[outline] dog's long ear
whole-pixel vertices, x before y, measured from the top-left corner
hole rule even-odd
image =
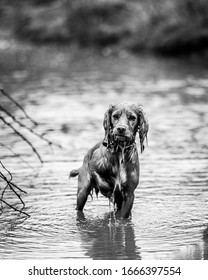
[[[140,105],[136,105],[136,110],[138,117],[138,123],[136,129],[138,131],[140,140],[141,153],[143,152],[145,147],[144,142],[146,137],[146,142],[147,140],[147,135],[149,128],[148,120],[147,119],[143,110],[142,106]]]
[[[107,147],[108,147],[110,143],[111,129],[112,124],[111,123],[111,116],[113,111],[114,105],[109,105],[109,107],[107,111],[105,112],[104,117],[103,124],[105,131],[105,136],[103,141],[103,145]]]

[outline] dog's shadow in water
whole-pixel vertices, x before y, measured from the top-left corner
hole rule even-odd
[[[105,259],[109,260],[112,259],[119,260],[134,259],[141,259],[140,248],[136,245],[133,225],[130,219],[125,220],[117,219],[115,216],[114,212],[106,213],[102,219],[98,218],[94,219],[90,218],[86,218],[83,212],[77,211],[77,227],[80,233],[83,246],[87,256],[93,259]]]

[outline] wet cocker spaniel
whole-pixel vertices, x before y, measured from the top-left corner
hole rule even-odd
[[[121,103],[114,105],[110,105],[105,114],[103,123],[105,131],[105,135],[104,140],[90,149],[84,159],[82,167],[77,170],[72,170],[70,173],[70,177],[74,177],[78,175],[77,205],[76,209],[82,211],[89,195],[94,189],[97,195],[99,192],[112,201],[119,212],[122,218],[127,218],[130,216],[134,198],[134,192],[139,182],[139,161],[137,147],[135,142],[136,134],[139,134],[141,153],[144,149],[144,141],[147,136],[149,126],[146,118],[143,112],[141,105],[126,103]]]

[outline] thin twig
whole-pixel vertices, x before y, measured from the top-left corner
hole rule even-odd
[[[7,183],[2,192],[0,200],[1,199],[3,199],[5,193],[9,185],[7,184],[9,183]],[[3,206],[1,202],[1,209],[3,209]],[[0,174],[0,179],[1,177],[4,181],[4,179]]]
[[[42,135],[38,133],[33,129],[29,127],[20,121],[14,116],[0,105],[0,110],[2,111],[11,118],[13,118],[11,119],[21,127],[25,128],[26,129],[33,134],[38,137],[42,140],[46,142],[49,146],[53,145],[59,147],[57,148],[62,148],[62,146],[49,140]]]
[[[9,185],[10,188],[15,194],[21,202],[23,206],[24,209],[25,205],[25,204],[21,197],[16,191],[14,188],[14,185],[16,188],[16,185],[15,185],[11,182],[7,180],[7,178],[2,174],[4,173],[0,172],[1,179],[2,177],[3,179],[7,184],[5,188],[3,189],[6,190]],[[3,198],[5,191],[3,191],[1,197],[2,198]],[[17,188],[20,190],[20,189],[18,186]],[[24,192],[23,190],[20,191]]]
[[[7,188],[9,187],[12,191],[17,197],[20,201],[22,205],[22,209],[20,210],[19,210],[7,203],[6,204],[12,208],[12,209],[16,209],[18,211],[23,213],[23,211],[21,211],[25,208],[25,204],[23,200],[20,195],[19,195],[15,189],[16,188],[20,191],[26,193],[25,191],[24,191],[15,184],[12,181],[13,177],[9,170],[5,167],[1,161],[0,162],[0,163],[3,169],[9,174],[10,178],[8,181],[7,177],[0,171],[0,178],[2,178],[6,183],[6,185],[3,190],[1,196],[0,201],[5,203],[5,200],[3,199]]]
[[[7,176],[3,176],[5,175],[1,172],[0,173],[2,176],[0,176],[4,179],[5,177],[6,180],[4,181],[8,181],[12,186],[13,187],[17,188],[18,190],[26,194],[28,193],[17,186],[17,185],[12,182],[12,178],[13,178],[11,173],[9,172],[3,164],[1,160],[0,163],[3,169],[5,170],[10,174],[11,174],[11,179],[9,182],[6,177]]]
[[[20,213],[24,214],[29,217],[31,216],[27,213],[23,211],[16,208],[8,203],[4,200],[0,198],[0,201],[4,203],[11,208],[16,211]]]
[[[2,162],[1,160],[0,163],[3,169],[9,174],[10,178],[9,182],[11,182],[13,178],[13,177],[10,171],[6,168]]]
[[[9,151],[11,152],[11,153],[14,157],[18,157],[21,161],[22,162],[25,164],[34,171],[36,170],[25,160],[18,154],[13,151],[10,147],[8,147],[4,144],[0,142],[0,146],[4,147],[5,148]]]
[[[9,174],[10,178],[9,180],[5,180],[5,178],[8,179],[2,174],[4,173],[0,172],[0,177],[7,183],[3,190],[1,195],[1,199],[3,199],[3,197],[6,191],[9,186],[9,182],[13,181],[12,180],[12,175],[6,168],[0,160],[0,163],[4,170],[7,170],[5,171]],[[3,209],[3,204],[2,207]]]
[[[23,113],[27,119],[28,119],[36,126],[39,124],[31,118],[26,112],[22,106],[16,101],[7,93],[2,89],[0,89],[0,92],[16,105]]]
[[[24,135],[14,128],[14,126],[10,123],[5,120],[4,117],[3,118],[0,114],[0,120],[2,120],[2,122],[3,122],[9,127],[21,138],[22,138],[22,140],[28,144],[36,155],[42,164],[43,164],[43,161],[40,155],[36,149],[33,145]]]

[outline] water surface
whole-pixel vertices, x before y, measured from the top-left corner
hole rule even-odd
[[[32,167],[12,155],[10,150],[0,145],[0,154],[4,163],[13,174],[13,178],[28,194],[24,196],[27,211],[30,215],[30,219],[6,209],[0,216],[0,259],[59,258],[127,259],[208,259],[208,241],[202,238],[208,223],[208,146],[207,142],[208,136],[208,67],[196,61],[157,58],[150,56],[136,56],[121,52],[116,55],[108,55],[110,50],[104,50],[102,55],[89,50],[77,51],[69,48],[45,47],[33,47],[14,42],[8,47],[1,44],[0,66],[1,84],[17,100],[21,103],[29,114],[40,123],[39,132],[46,132],[48,138],[63,145],[63,149],[50,148],[40,139],[33,137],[31,139],[45,161],[42,167],[29,147],[21,141],[6,127],[1,127],[1,141],[21,155]],[[113,210],[107,199],[101,196],[88,199],[83,216],[75,211],[77,179],[68,180],[69,171],[80,166],[84,155],[90,147],[103,138],[104,132],[102,125],[104,113],[110,103],[126,100],[142,104],[150,124],[149,145],[140,157],[141,171],[140,184],[136,191],[132,218],[125,221],[116,219]],[[12,106],[1,95],[1,103],[8,107],[16,116],[21,117],[21,112]]]

